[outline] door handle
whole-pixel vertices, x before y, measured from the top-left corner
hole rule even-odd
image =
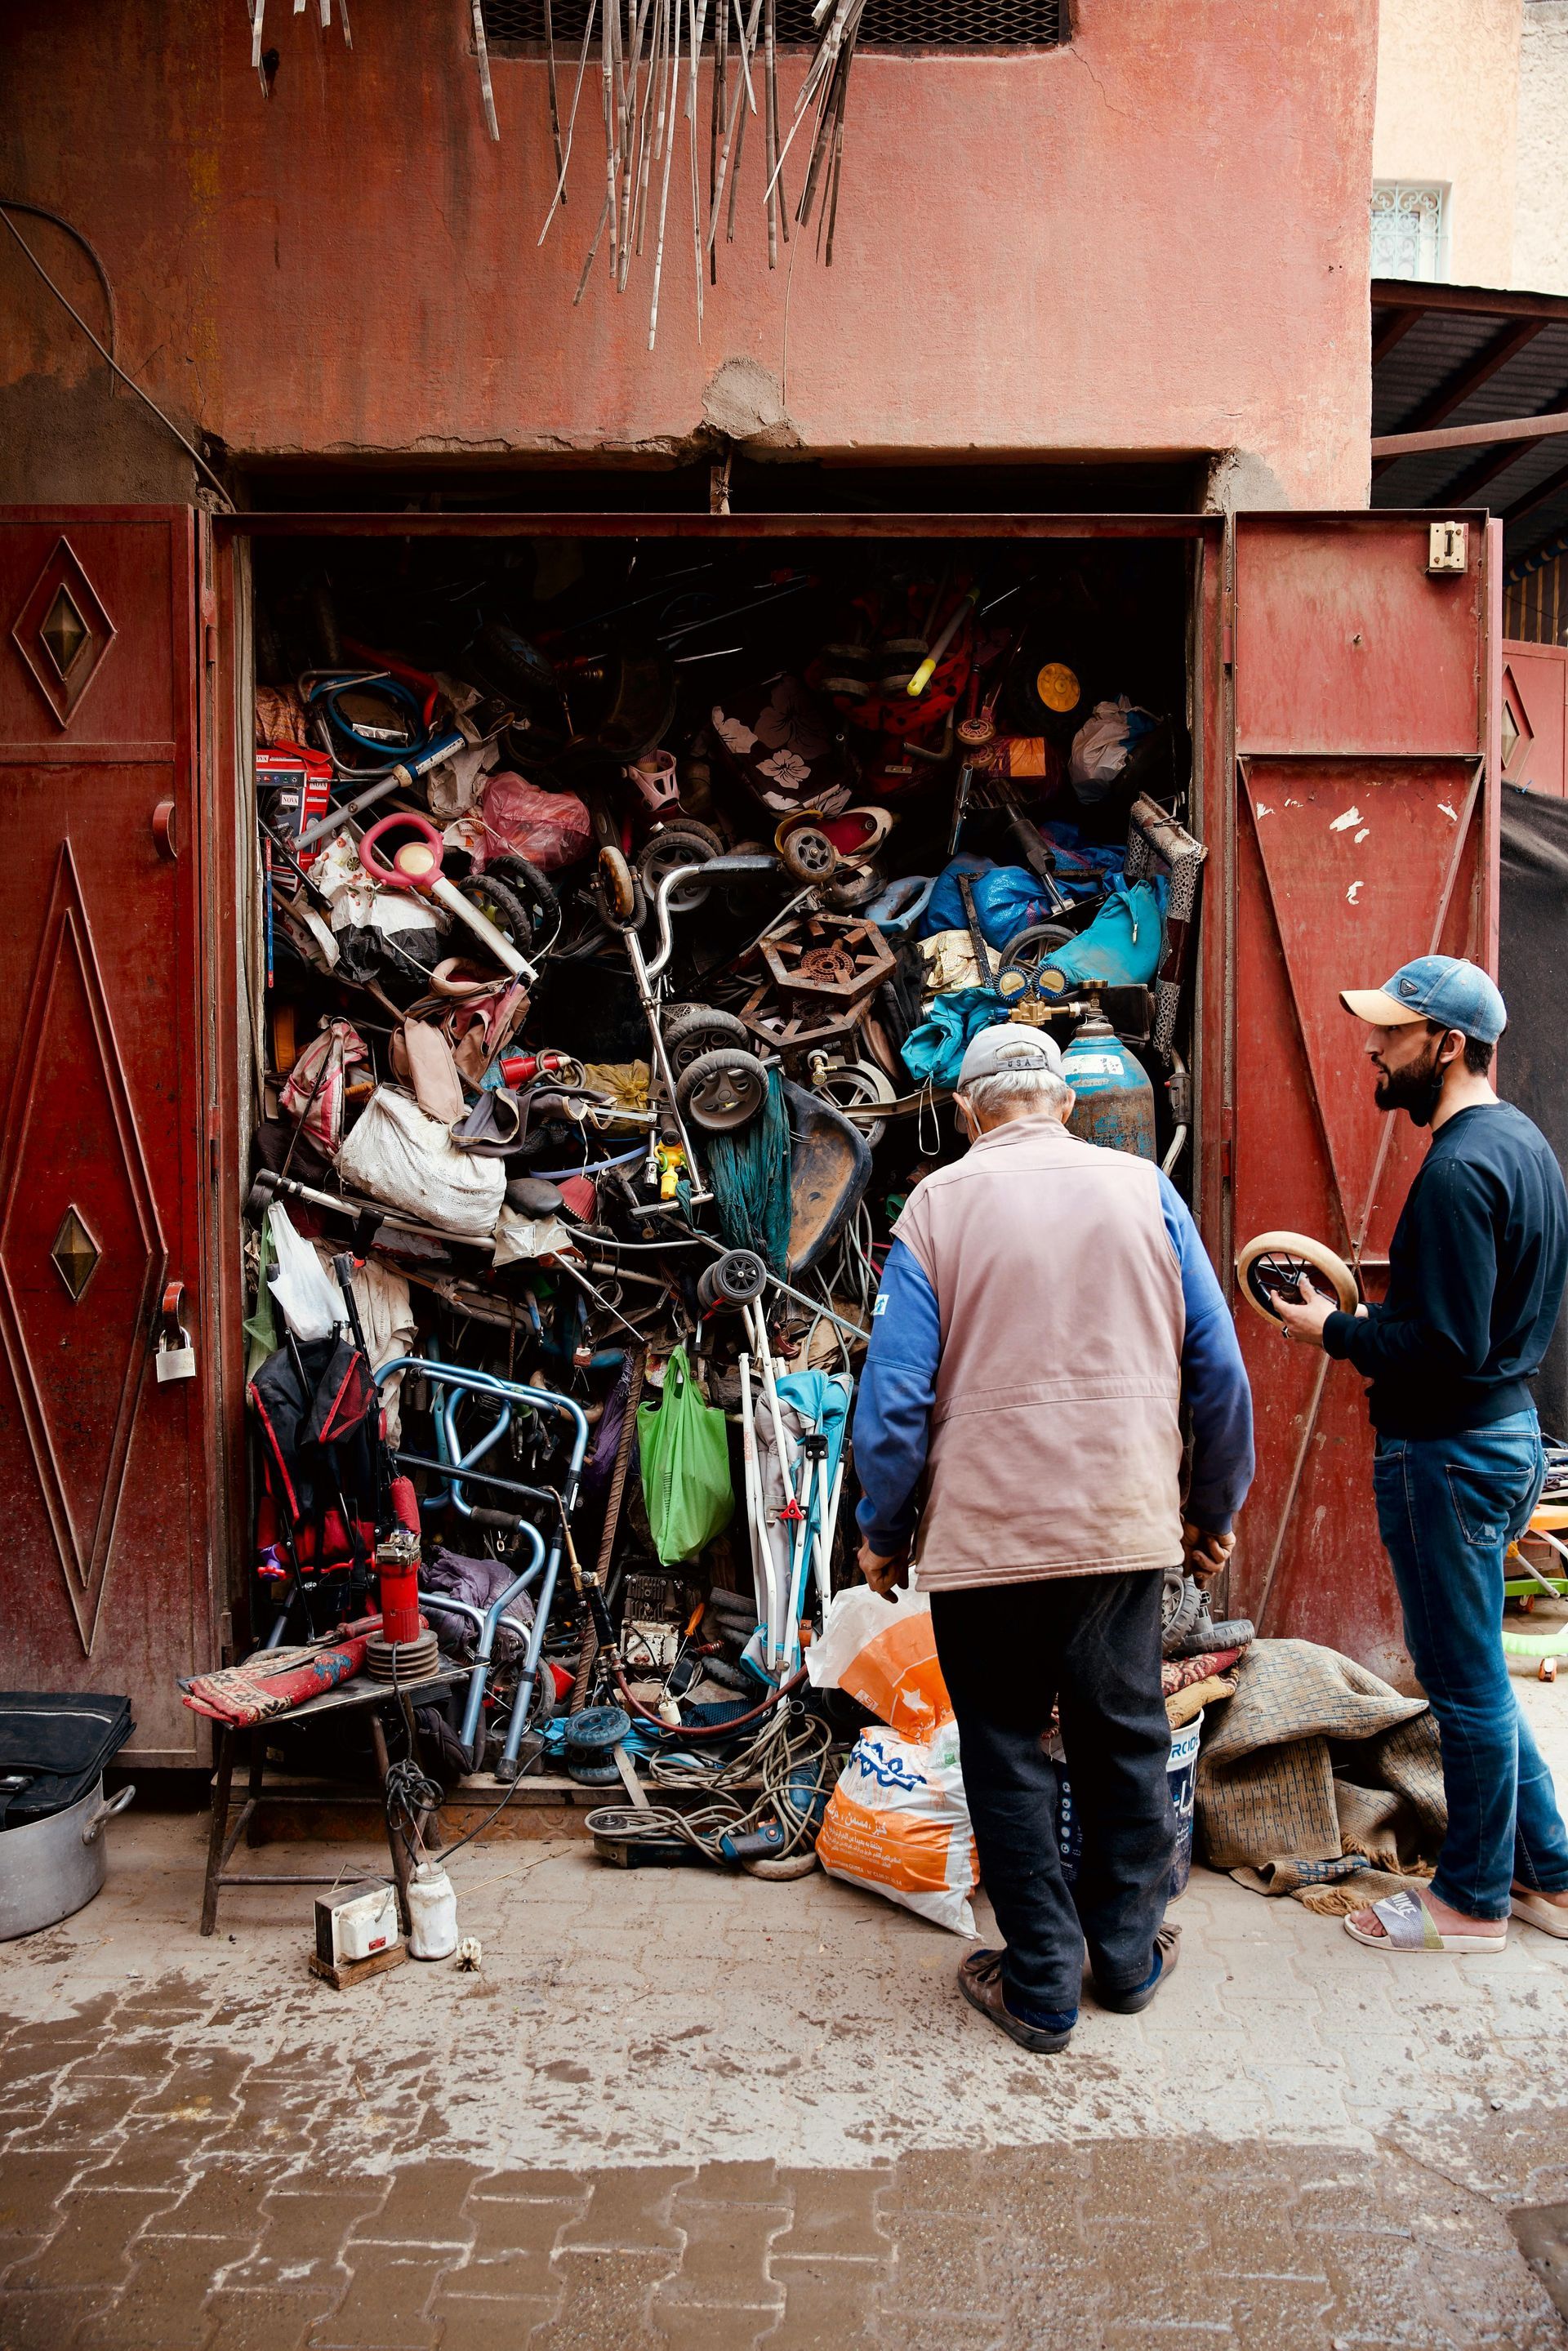
[[[155,844],[160,853],[172,862],[176,862],[178,854],[175,820],[177,805],[172,799],[156,803],[152,817],[152,827]]]

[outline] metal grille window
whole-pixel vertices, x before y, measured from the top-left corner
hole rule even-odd
[[[1372,199],[1371,272],[1374,277],[1436,281],[1446,277],[1448,266],[1448,190],[1446,184],[1375,182]]]
[[[1069,38],[1069,0],[868,0],[861,27],[860,48],[1037,48],[1059,46]],[[481,0],[486,41],[496,48],[532,47],[544,42],[544,0]],[[811,22],[811,0],[778,0],[779,38],[785,46],[814,47],[818,37]],[[581,44],[588,0],[554,0],[551,16],[558,51]]]

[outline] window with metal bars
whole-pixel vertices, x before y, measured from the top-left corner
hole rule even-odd
[[[1008,49],[1053,47],[1069,37],[1069,0],[869,0],[861,25],[859,48]],[[536,47],[544,41],[544,0],[481,0],[486,43],[499,50]],[[781,46],[815,48],[818,37],[812,26],[812,0],[778,0],[778,33]],[[552,0],[553,32],[558,52],[581,45],[588,0]]]

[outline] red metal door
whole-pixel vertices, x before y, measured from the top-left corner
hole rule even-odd
[[[1391,1232],[1426,1142],[1406,1118],[1376,1111],[1364,1061],[1363,1031],[1338,1003],[1342,987],[1380,984],[1406,958],[1433,950],[1470,956],[1496,969],[1496,794],[1487,782],[1495,698],[1487,666],[1492,560],[1483,528],[1471,526],[1464,574],[1428,574],[1428,524],[1424,517],[1240,517],[1234,539],[1234,790],[1225,1116],[1232,1181],[1231,1249],[1263,1229],[1291,1228],[1319,1236],[1360,1267],[1368,1296],[1383,1294]],[[1238,1301],[1238,1315],[1258,1407],[1259,1473],[1244,1520],[1232,1600],[1267,1632],[1323,1641],[1388,1674],[1407,1672],[1391,1578],[1376,1533],[1363,1381],[1347,1366],[1285,1341]]]
[[[154,1377],[155,1327],[166,1282],[185,1282],[191,1338],[205,1373],[202,1298],[204,1096],[194,517],[182,508],[12,511],[0,517],[0,1499],[5,1531],[5,1604],[0,1615],[0,1680],[14,1687],[123,1689],[134,1698],[134,1753],[146,1762],[193,1763],[204,1753],[196,1719],[179,1705],[173,1677],[213,1661],[213,1614],[204,1417],[205,1376],[162,1384]]]
[[[1505,641],[1501,647],[1501,692],[1500,714],[1502,781],[1550,796],[1568,798],[1568,647]]]

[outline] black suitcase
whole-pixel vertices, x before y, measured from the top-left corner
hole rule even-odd
[[[88,1693],[0,1692],[0,1829],[42,1819],[70,1806],[90,1791],[134,1729],[129,1697]]]

